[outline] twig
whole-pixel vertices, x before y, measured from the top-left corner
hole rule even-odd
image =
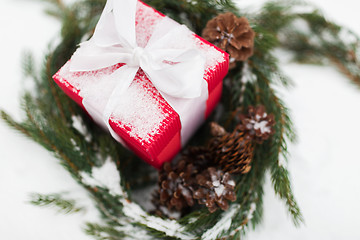
[[[51,64],[52,56],[51,54],[48,58],[46,65],[46,69],[47,79],[48,80],[50,89],[53,96],[55,100],[57,106],[60,112],[60,114],[63,120],[66,121],[66,119],[63,108],[60,102],[58,95],[57,95],[53,80],[52,81],[51,68]]]
[[[347,77],[354,82],[354,84],[358,85],[360,88],[360,77],[357,75],[355,75],[349,71],[349,69],[338,59],[332,56],[328,56],[328,57],[332,63],[333,62],[335,65],[339,70],[341,72]]]
[[[23,127],[19,124],[18,124],[11,119],[10,120],[10,116],[8,115],[3,111],[1,111],[1,118],[10,126],[14,128],[22,133],[28,137],[31,137],[31,135],[29,131],[25,128]]]
[[[26,108],[26,112],[29,119],[34,125],[38,130],[43,139],[44,142],[57,154],[63,159],[64,159],[74,172],[77,173],[79,170],[71,160],[63,153],[53,144],[50,141],[46,136],[42,129],[41,128],[33,118],[28,108]]]

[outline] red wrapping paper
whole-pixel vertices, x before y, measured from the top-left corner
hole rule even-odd
[[[127,147],[144,160],[158,169],[166,161],[170,161],[181,149],[181,125],[180,118],[174,109],[170,106],[153,85],[144,72],[140,68],[132,84],[143,89],[144,98],[151,99],[150,103],[156,102],[157,112],[163,115],[155,128],[148,133],[136,134],[136,126],[130,122],[123,122],[113,115],[109,118],[109,123],[111,127],[121,138]],[[229,59],[228,54],[219,49],[200,37],[194,34],[199,48],[208,48],[212,51],[219,51],[221,58],[211,64],[208,64],[205,69],[204,79],[208,84],[208,88],[209,96],[206,105],[206,110],[204,119],[208,117],[220,99],[222,90],[222,80],[228,72]],[[53,76],[54,80],[65,93],[86,110],[83,105],[83,98],[81,95],[81,86],[73,83],[81,79],[88,73],[76,72],[69,75],[68,68],[69,62]],[[137,12],[136,21],[137,34],[141,34],[141,29],[148,29],[147,25],[155,24],[150,19],[164,18],[163,14],[140,2]],[[91,72],[93,78],[104,74],[110,74],[125,64],[117,64],[115,66]],[[150,38],[149,32],[144,32],[142,39],[146,41]],[[152,14],[151,18],[146,15]],[[143,114],[139,112],[139,117]],[[144,104],[150,104],[145,102]]]

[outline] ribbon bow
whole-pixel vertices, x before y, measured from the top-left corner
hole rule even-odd
[[[136,39],[135,17],[137,5],[137,0],[108,0],[104,10],[96,27],[93,37],[88,41],[81,44],[79,48],[74,54],[71,61],[70,71],[92,71],[112,66],[119,63],[123,63],[127,64],[118,69],[107,77],[117,79],[118,83],[112,92],[103,114],[104,120],[111,131],[108,121],[112,112],[115,108],[117,104],[117,97],[126,91],[134,79],[140,67],[166,100],[171,104],[166,98],[195,98],[200,96],[202,86],[205,63],[205,59],[196,49],[182,48],[164,48],[169,42],[182,40],[178,37],[184,38],[184,36],[193,37],[192,32],[183,25],[176,24],[170,19],[165,17],[156,25],[153,33],[146,46],[138,46]]]

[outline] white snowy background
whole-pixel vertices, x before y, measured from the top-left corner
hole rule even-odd
[[[330,67],[313,66],[283,63],[282,70],[294,79],[295,86],[288,90],[281,90],[280,93],[291,111],[298,135],[298,142],[290,146],[291,158],[288,165],[291,175],[294,192],[305,218],[305,224],[296,229],[292,224],[284,205],[274,194],[269,180],[265,186],[264,211],[264,222],[253,232],[248,235],[247,240],[290,239],[342,239],[353,240],[360,239],[360,162],[359,156],[360,118],[360,91],[342,75]],[[97,221],[98,215],[85,190],[81,188],[59,164],[58,160],[40,146],[10,128],[0,120],[0,240],[81,240],[92,239],[83,233],[84,221]],[[35,55],[39,67],[49,42],[56,40],[60,30],[60,24],[43,13],[44,7],[40,1],[18,0],[0,0],[0,108],[5,110],[17,119],[22,119],[19,100],[24,86],[31,85],[28,80],[21,77],[21,55],[26,50],[31,50]],[[348,27],[360,35],[359,1],[349,0],[310,0],[322,9],[328,18]],[[86,206],[87,212],[69,215],[57,214],[54,210],[35,207],[27,203],[30,192],[49,193],[66,192],[70,198],[76,198],[80,205]],[[241,0],[239,6],[256,9],[265,0]]]

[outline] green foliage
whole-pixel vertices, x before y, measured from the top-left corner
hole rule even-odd
[[[288,160],[287,143],[296,139],[288,110],[272,86],[279,85],[286,88],[292,82],[280,72],[277,58],[273,53],[274,49],[281,48],[291,51],[294,55],[294,60],[300,62],[323,63],[330,61],[350,78],[355,83],[360,86],[358,52],[359,40],[354,34],[328,21],[317,11],[306,13],[295,12],[294,7],[304,4],[300,2],[290,1],[267,2],[259,13],[245,13],[256,32],[255,53],[248,61],[238,64],[236,68],[230,71],[224,85],[224,96],[217,111],[208,121],[214,120],[231,129],[238,123],[237,113],[246,112],[249,105],[264,105],[269,113],[273,113],[276,119],[275,134],[261,145],[256,145],[251,170],[247,175],[235,176],[237,199],[226,212],[217,211],[211,215],[206,208],[197,209],[177,221],[173,221],[153,216],[143,211],[131,198],[131,190],[144,188],[156,182],[156,171],[121,146],[89,120],[85,113],[60,90],[52,80],[52,76],[70,57],[80,42],[90,37],[105,3],[105,0],[81,0],[67,6],[60,0],[47,0],[47,13],[62,22],[61,43],[49,51],[40,72],[35,68],[31,54],[26,54],[23,61],[24,77],[32,78],[38,90],[36,93],[25,93],[23,97],[23,107],[27,118],[21,123],[16,122],[5,112],[1,111],[1,117],[12,127],[43,146],[57,157],[78,183],[88,190],[103,218],[101,224],[88,223],[85,232],[97,239],[121,239],[125,237],[147,239],[179,239],[183,238],[198,239],[213,235],[219,238],[240,239],[248,230],[250,226],[254,227],[261,222],[263,210],[263,189],[266,173],[270,173],[271,180],[275,193],[284,201],[295,224],[299,224],[304,221],[291,189],[290,177],[285,165]],[[178,21],[186,24],[196,32],[200,33],[208,20],[222,12],[231,11],[241,15],[231,0],[147,0],[145,2]],[[97,180],[94,171],[108,161],[114,162],[120,178],[119,188],[115,191]],[[56,206],[68,213],[78,210],[73,200],[65,200],[56,194],[33,196],[32,203],[42,206]],[[204,145],[209,134],[204,126],[190,142]],[[343,31],[354,38],[353,42],[344,41],[341,37]],[[305,32],[296,26],[299,22],[309,27]],[[98,182],[95,186],[89,183],[89,178],[94,182]],[[226,222],[230,223],[229,228],[224,228]]]
[[[76,206],[76,204],[75,200],[69,200],[65,199],[59,194],[54,194],[44,195],[36,193],[32,193],[30,196],[31,200],[29,202],[34,205],[42,207],[51,207],[56,208],[58,212],[68,214],[73,213],[77,213],[84,210],[83,208],[79,207]]]
[[[93,236],[95,239],[100,240],[122,240],[126,235],[124,232],[118,231],[114,227],[104,226],[96,225],[98,224],[87,223],[87,225],[85,229],[85,232],[89,235]]]
[[[303,6],[304,2],[293,2],[290,4],[286,1],[274,1],[265,5],[263,11],[267,14],[259,16],[259,21],[264,28],[277,34],[279,41],[279,46],[292,52],[294,57],[294,61],[302,63],[319,64],[332,64],[356,85],[360,88],[360,69],[359,54],[360,41],[358,36],[351,31],[332,22],[326,19],[319,10],[314,7],[311,11],[303,12],[295,12],[291,10],[299,6]]]
[[[145,2],[161,12],[165,13],[169,17],[181,23],[185,24],[197,34],[201,34],[202,30],[205,26],[208,20],[214,17],[218,14],[222,12],[228,12],[226,11],[236,12],[237,10],[234,3],[229,0],[180,0],[176,1],[172,0],[145,0]]]

